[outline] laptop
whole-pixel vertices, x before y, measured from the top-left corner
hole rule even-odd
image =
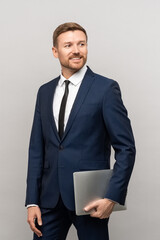
[[[106,192],[109,184],[110,179],[113,173],[113,170],[109,169],[106,169],[102,170],[86,171],[74,172],[73,175],[74,189],[75,203],[76,215],[80,216],[81,215],[86,215],[90,214],[93,210],[86,212],[83,210],[86,205],[95,200],[101,199],[104,198]],[[113,210],[114,211],[126,210],[126,204],[125,206],[118,203],[116,203]]]

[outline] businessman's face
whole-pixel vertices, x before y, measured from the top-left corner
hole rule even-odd
[[[86,36],[83,31],[77,30],[73,31],[68,31],[59,35],[57,39],[57,46],[52,48],[54,56],[59,59],[62,68],[62,72],[64,76],[64,77],[68,78],[83,67],[87,60],[87,52],[88,54],[87,47],[87,43]]]

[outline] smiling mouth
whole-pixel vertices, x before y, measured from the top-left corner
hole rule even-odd
[[[75,61],[80,61],[82,57],[73,57],[75,58],[70,58],[70,60]]]
[[[82,58],[82,56],[78,55],[74,55],[69,58],[71,59],[78,60]]]

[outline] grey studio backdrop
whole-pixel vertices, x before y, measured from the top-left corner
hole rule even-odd
[[[32,239],[32,234],[26,221],[27,212],[24,206],[26,181],[28,145],[33,117],[36,96],[39,86],[57,76],[60,71],[59,63],[52,55],[52,31],[60,24],[67,21],[76,21],[86,28],[89,36],[89,50],[88,65],[96,72],[118,81],[121,87],[123,99],[131,119],[136,141],[137,151],[136,163],[129,187],[128,196],[128,211],[112,213],[109,224],[111,240],[160,240],[160,230],[159,226],[160,220],[160,149],[159,145],[160,125],[160,31],[160,0],[104,0],[94,1],[84,0],[78,1],[70,0],[66,1],[42,0],[0,0],[0,6],[0,99],[0,216],[0,239],[7,240],[27,240]],[[77,240],[76,230],[72,227],[69,232],[67,240]]]

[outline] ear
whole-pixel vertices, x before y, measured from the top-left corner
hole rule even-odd
[[[52,47],[52,51],[55,58],[58,58],[58,51],[56,47]]]

